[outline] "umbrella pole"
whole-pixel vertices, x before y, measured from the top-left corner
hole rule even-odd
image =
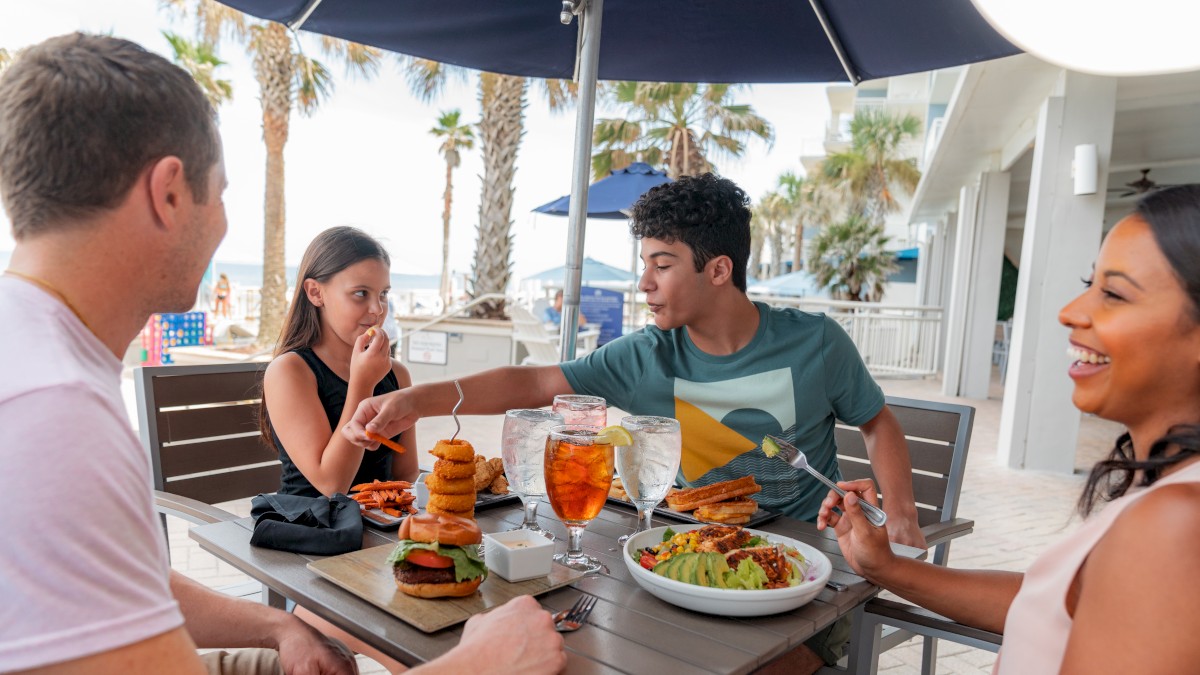
[[[578,102],[569,215],[566,273],[561,321],[560,360],[569,361],[575,358],[586,219],[599,54],[603,8],[603,0],[581,0],[582,5],[578,13],[582,40],[577,57],[578,85]]]

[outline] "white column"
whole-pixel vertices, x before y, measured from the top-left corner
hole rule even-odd
[[[943,315],[946,328],[942,394],[949,396],[959,396],[967,318],[969,280],[971,275],[970,267],[975,237],[974,224],[978,191],[974,184],[961,187],[955,239],[952,280],[947,308]]]
[[[986,172],[981,176],[974,223],[974,242],[966,288],[967,302],[963,340],[963,355],[957,395],[969,398],[987,399],[992,371],[991,361],[997,316],[1011,176],[1008,172]]]
[[[1039,112],[1006,385],[1000,424],[997,459],[1011,467],[1073,473],[1080,414],[1071,402],[1072,384],[1066,373],[1067,330],[1057,322],[1059,310],[1083,289],[1079,278],[1087,276],[1099,248],[1112,140],[1116,90],[1116,79],[1064,72],[1054,94],[1043,103]],[[1075,144],[1096,143],[1100,160],[1098,188],[1095,195],[1073,195],[1071,165]]]

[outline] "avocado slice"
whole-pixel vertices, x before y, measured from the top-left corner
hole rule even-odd
[[[762,452],[768,457],[776,457],[781,451],[781,449],[775,441],[769,437],[764,437],[762,444]]]
[[[710,579],[709,574],[711,561],[709,560],[710,553],[699,553],[698,556],[698,563],[695,572],[695,585],[706,586],[710,586]]]
[[[677,580],[693,584],[698,584],[697,577],[697,570],[700,563],[701,555],[696,553],[687,553],[679,556],[681,560],[679,564],[679,570],[677,574],[672,577]]]

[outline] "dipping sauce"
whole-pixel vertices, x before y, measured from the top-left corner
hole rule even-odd
[[[515,541],[506,541],[500,540],[502,544],[509,548],[519,549],[520,548],[527,548],[531,546],[531,543],[527,541],[523,541],[519,540]]]

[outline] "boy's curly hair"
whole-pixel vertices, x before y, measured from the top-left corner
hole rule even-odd
[[[631,232],[634,237],[658,239],[668,243],[682,241],[691,249],[698,273],[714,257],[725,255],[733,261],[733,282],[738,289],[745,292],[748,260],[750,251],[750,218],[749,199],[744,191],[729,179],[721,178],[710,172],[697,176],[685,176],[675,181],[652,188],[635,203],[631,211]]]

